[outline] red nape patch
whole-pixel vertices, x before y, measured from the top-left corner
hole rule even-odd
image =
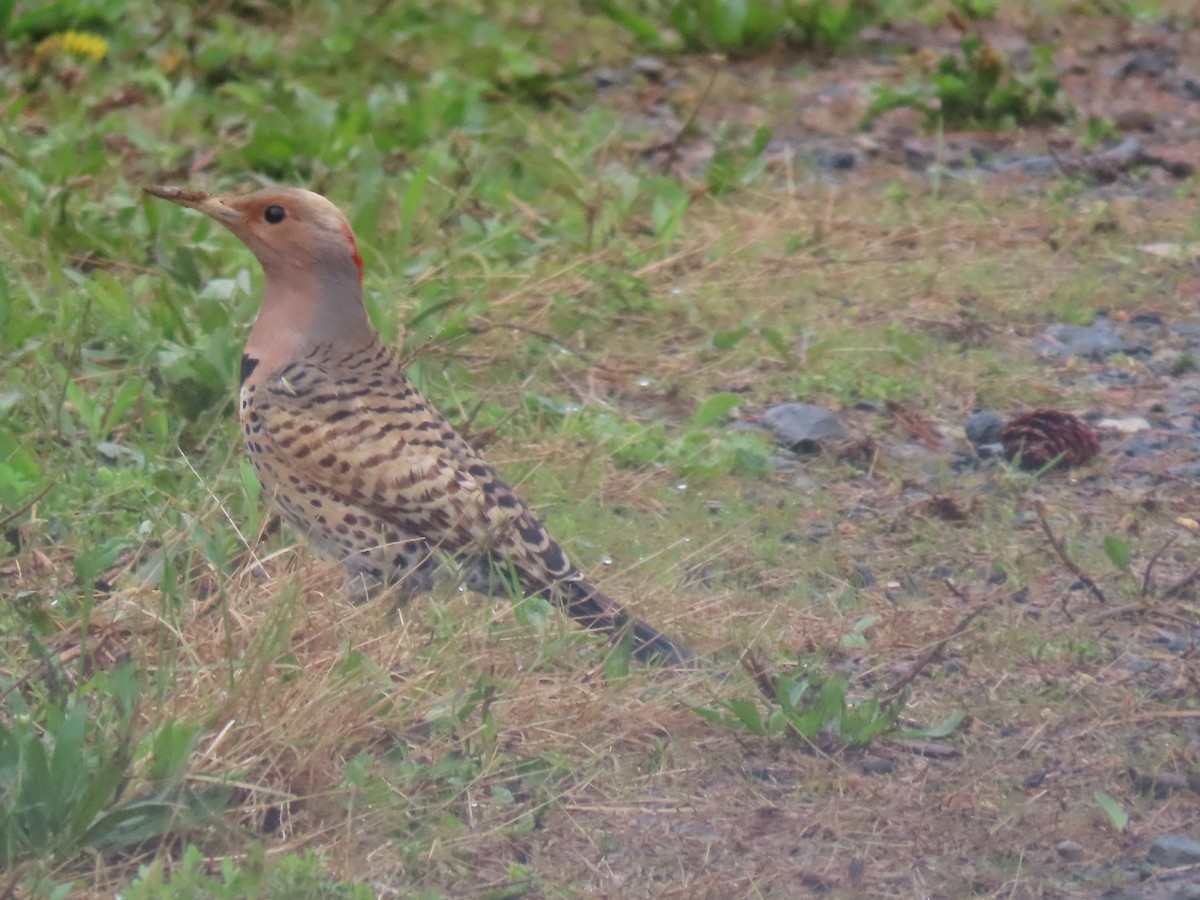
[[[357,246],[356,240],[350,225],[347,223],[344,228],[344,233],[349,243],[351,251],[352,258],[356,265],[359,272],[360,284],[363,279],[364,267],[362,258]]]

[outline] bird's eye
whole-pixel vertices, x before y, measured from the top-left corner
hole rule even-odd
[[[263,217],[266,222],[270,224],[276,224],[284,220],[286,213],[283,207],[279,205],[268,205],[263,212]]]

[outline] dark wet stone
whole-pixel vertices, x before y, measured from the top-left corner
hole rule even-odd
[[[1056,844],[1055,849],[1058,855],[1064,860],[1069,862],[1081,860],[1085,853],[1084,847],[1076,841],[1068,839],[1064,839]]]
[[[816,155],[818,165],[823,169],[833,171],[845,171],[853,169],[858,164],[858,155],[852,151],[831,151],[819,150]]]
[[[1158,865],[1171,868],[1187,865],[1194,865],[1200,863],[1200,841],[1187,835],[1177,834],[1170,834],[1157,837],[1149,848],[1148,855],[1149,860]]]
[[[786,403],[768,409],[762,419],[775,436],[779,444],[793,449],[810,450],[820,441],[847,437],[846,429],[830,411],[815,405],[799,403]]]
[[[1048,327],[1043,336],[1035,341],[1035,350],[1041,353],[1066,357],[1074,356],[1100,360],[1112,354],[1144,355],[1150,352],[1148,348],[1122,338],[1113,331],[1110,323],[1103,319],[1099,319],[1090,326],[1059,324]]]
[[[997,414],[989,410],[977,410],[970,416],[965,424],[965,431],[967,439],[976,447],[987,444],[1000,444],[1004,425],[1003,419]]]
[[[1178,63],[1178,56],[1172,49],[1164,47],[1149,47],[1137,51],[1120,69],[1117,74],[1118,80],[1123,80],[1134,75],[1157,77],[1176,67]]]
[[[1165,323],[1162,314],[1151,312],[1139,312],[1132,317],[1129,321],[1131,325],[1144,328],[1161,327]]]
[[[1164,799],[1172,794],[1193,791],[1192,784],[1188,776],[1182,773],[1170,771],[1142,772],[1130,768],[1129,773],[1134,787],[1142,794],[1160,799]]]
[[[882,775],[889,774],[895,770],[896,766],[895,761],[890,759],[870,759],[862,762],[860,766],[860,770],[863,774],[870,775]]]
[[[1171,652],[1177,654],[1185,654],[1193,648],[1193,642],[1188,639],[1180,637],[1175,637],[1166,642],[1166,649]]]
[[[872,587],[877,583],[877,579],[869,568],[862,564],[857,564],[853,566],[854,574],[854,583],[859,587]]]
[[[591,72],[591,79],[592,83],[596,88],[601,89],[612,87],[621,83],[622,79],[621,74],[615,69],[608,67],[599,67]]]

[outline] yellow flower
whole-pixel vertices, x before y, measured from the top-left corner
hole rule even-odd
[[[87,58],[97,61],[104,59],[109,49],[107,42],[101,37],[92,33],[68,31],[62,34],[62,47],[65,52],[76,57]]]
[[[71,56],[99,61],[105,58],[109,48],[107,42],[101,37],[92,33],[69,31],[48,36],[36,45],[34,53],[39,62],[45,62],[61,51]]]

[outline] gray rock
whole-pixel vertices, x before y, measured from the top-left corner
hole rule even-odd
[[[1122,668],[1135,674],[1143,674],[1155,670],[1158,666],[1152,661],[1138,658],[1136,659],[1128,659],[1122,663]]]
[[[592,71],[591,76],[592,84],[599,89],[609,88],[618,85],[623,81],[621,73],[616,69],[609,67],[598,67]]]
[[[846,438],[847,431],[837,418],[830,411],[815,405],[799,403],[788,403],[775,406],[767,410],[763,417],[764,424],[771,430],[779,444],[792,449],[812,449],[817,442]]]
[[[990,444],[1000,444],[1002,435],[1004,422],[999,415],[989,410],[976,410],[968,419],[965,425],[966,438],[977,447]]]
[[[822,169],[834,171],[846,171],[854,168],[858,162],[857,154],[848,150],[838,150],[832,151],[818,150],[816,156],[818,164]]]
[[[666,70],[666,66],[664,62],[656,57],[646,56],[642,56],[634,60],[633,65],[633,70],[651,80],[660,80],[663,76]]]
[[[1200,479],[1200,462],[1191,462],[1172,467],[1168,469],[1168,473],[1173,476],[1181,478],[1193,478]]]
[[[1086,849],[1079,843],[1073,840],[1065,839],[1056,844],[1055,849],[1059,856],[1066,861],[1077,861],[1083,858]]]
[[[1200,337],[1200,323],[1192,322],[1181,322],[1172,325],[1170,329],[1173,334],[1182,337],[1189,337],[1193,338]]]
[[[1045,176],[1057,174],[1062,170],[1059,161],[1050,156],[1032,155],[992,164],[983,168],[998,172],[1011,172],[1036,176]]]
[[[1151,862],[1164,867],[1175,867],[1200,863],[1200,841],[1187,835],[1177,834],[1168,834],[1155,839],[1148,851],[1148,857]]]
[[[1176,53],[1168,48],[1151,47],[1138,50],[1120,69],[1116,75],[1120,81],[1134,75],[1157,77],[1175,68],[1178,64],[1178,57]]]
[[[1124,339],[1114,332],[1110,323],[1104,319],[1098,319],[1094,324],[1087,326],[1063,324],[1053,325],[1047,328],[1042,338],[1035,341],[1035,350],[1045,354],[1066,357],[1074,356],[1100,360],[1114,354],[1144,355],[1150,353],[1147,347]]]

